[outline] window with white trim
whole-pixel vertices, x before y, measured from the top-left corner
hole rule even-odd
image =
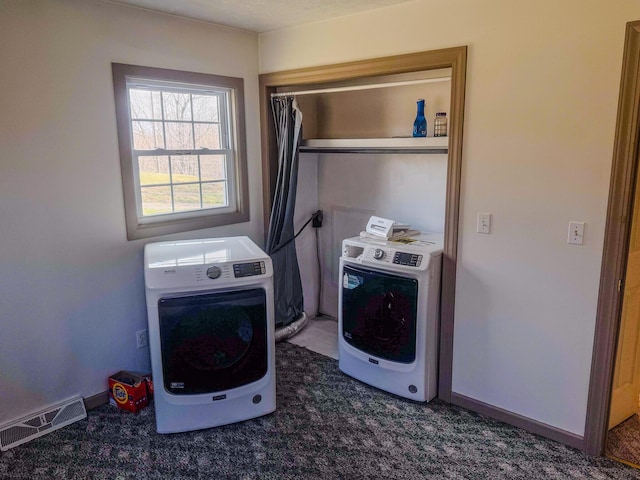
[[[118,64],[113,64],[114,87],[128,238],[134,239],[240,222],[248,220],[248,200],[245,150],[243,80],[238,78]]]

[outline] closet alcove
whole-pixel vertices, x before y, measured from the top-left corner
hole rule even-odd
[[[295,92],[304,117],[301,155],[317,153],[320,163],[325,153],[344,154],[344,161],[366,162],[366,156],[393,154],[403,158],[435,154],[446,164],[443,219],[444,245],[442,284],[438,398],[451,402],[451,390],[454,306],[462,146],[467,46],[439,50],[264,74],[259,76],[262,153],[264,224],[267,231],[278,166],[276,145],[271,107],[271,95]],[[416,98],[425,98],[427,104],[428,138],[411,139],[411,129],[416,110]],[[433,119],[437,111],[446,111],[448,118],[448,137],[433,138]],[[330,269],[324,274],[333,275],[334,271]],[[352,182],[359,184],[355,174]]]

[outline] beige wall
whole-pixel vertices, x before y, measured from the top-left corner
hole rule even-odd
[[[142,254],[144,241],[127,242],[126,238],[111,70],[111,61],[232,76],[244,77],[251,214],[251,222],[228,227],[190,232],[170,238],[247,235],[262,243],[262,202],[257,89],[258,39],[252,34],[92,0],[2,0],[0,8],[0,214],[0,424],[76,394],[87,397],[107,390],[106,376],[120,369],[149,369],[148,349],[136,349],[135,331],[146,327]]]
[[[468,45],[458,276],[456,294],[453,381],[454,392],[579,435],[583,435],[594,329],[625,23],[640,18],[640,3],[630,0],[607,2],[599,0],[545,0],[525,3],[506,0],[423,0],[380,10],[260,35],[260,72],[268,72],[463,45]],[[567,245],[568,221],[586,221],[584,246]],[[475,234],[477,212],[492,212],[492,235]]]

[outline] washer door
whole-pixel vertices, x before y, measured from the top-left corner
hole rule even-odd
[[[159,299],[158,306],[162,364],[165,391],[175,394],[194,394],[219,392],[251,383],[263,377],[268,371],[266,296],[264,289],[255,288],[246,290],[226,291],[179,297],[168,297]]]
[[[342,337],[350,345],[370,355],[387,360],[404,363],[412,363],[416,356],[416,332],[418,288],[418,280],[349,265],[344,265],[342,275]]]

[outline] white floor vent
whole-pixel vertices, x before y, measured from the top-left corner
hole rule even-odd
[[[4,451],[34,439],[82,419],[87,416],[83,400],[80,396],[77,396],[46,408],[42,410],[0,427],[0,450]]]

